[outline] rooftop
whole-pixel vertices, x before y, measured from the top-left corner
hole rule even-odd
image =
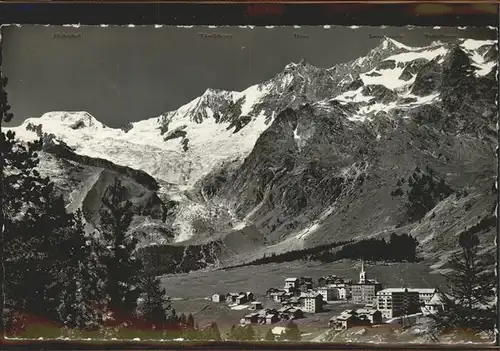
[[[383,293],[404,293],[406,289],[409,292],[418,292],[414,289],[400,288],[387,288],[382,290],[381,290],[376,294]]]
[[[373,314],[377,312],[377,310],[373,309],[359,309],[355,311],[357,312],[355,313],[362,314],[371,314],[369,315]]]
[[[364,282],[360,282],[352,283],[352,285],[373,285],[382,284],[376,280],[368,279]]]
[[[258,313],[251,313],[246,315],[245,314],[245,318],[250,318],[255,317],[259,315]]]
[[[432,294],[436,292],[436,288],[409,288],[408,291],[415,292],[423,293]]]
[[[313,293],[309,292],[311,293],[303,293],[299,296],[302,298],[315,298],[319,296],[323,296],[321,294],[317,293]]]
[[[288,282],[293,282],[298,280],[298,278],[286,278],[285,281]]]
[[[276,335],[279,335],[285,332],[286,330],[286,328],[284,327],[275,327],[272,329],[272,333]]]

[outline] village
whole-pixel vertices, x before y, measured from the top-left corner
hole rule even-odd
[[[333,275],[319,278],[315,283],[311,277],[294,277],[286,278],[283,287],[275,287],[269,288],[260,300],[251,292],[214,293],[209,299],[214,303],[224,303],[233,310],[249,310],[239,322],[240,325],[247,325],[260,324],[271,325],[290,320],[298,321],[316,314],[328,312],[330,306],[341,303],[352,305],[353,309],[348,309],[329,318],[326,327],[341,331],[357,326],[373,326],[388,323],[406,324],[446,308],[436,288],[410,288],[400,287],[384,288],[381,282],[374,279],[368,279],[363,261],[357,282]],[[280,328],[275,327],[277,334]]]

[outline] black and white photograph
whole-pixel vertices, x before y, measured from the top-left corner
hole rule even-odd
[[[113,340],[174,342],[205,341],[432,344],[489,344],[495,342],[496,308],[497,157],[498,31],[492,27],[290,26],[220,26],[6,25],[1,27],[1,183],[0,217],[2,266],[1,289],[4,331],[7,339]]]

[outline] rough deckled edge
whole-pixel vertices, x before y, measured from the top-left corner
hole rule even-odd
[[[126,25],[112,24],[70,24],[55,25],[49,24],[21,24],[13,23],[11,24],[0,24],[0,28],[10,26],[23,27],[21,26],[66,27],[71,27],[75,28],[86,27],[127,27],[131,28],[138,27],[148,27],[161,28],[165,27],[190,28],[207,28],[211,29],[222,28],[236,28],[246,29],[265,28],[269,29],[278,28],[313,28],[322,27],[325,29],[330,29],[338,27],[356,29],[370,27],[376,27],[380,29],[405,27],[410,30],[416,28],[426,28],[434,30],[439,30],[449,28],[455,28],[461,30],[466,30],[472,28],[486,28],[492,30],[497,30],[497,27],[491,26],[463,26],[459,27],[453,26],[417,26],[413,25],[399,26],[393,26],[381,25],[377,26],[373,25],[365,25],[361,26],[355,25],[337,25],[333,24],[319,25],[248,25],[187,25],[150,24],[140,25],[130,24]]]
[[[495,77],[497,82],[497,95],[496,99],[497,117],[496,130],[497,128],[497,145],[495,154],[497,159],[497,177],[495,183],[495,188],[497,192],[496,210],[494,214],[497,220],[496,237],[495,235],[496,261],[495,273],[496,281],[496,287],[495,291],[496,297],[496,325],[494,330],[495,336],[495,342],[496,346],[500,346],[500,331],[499,333],[500,325],[500,284],[500,225],[499,221],[500,215],[500,211],[499,207],[500,201],[500,189],[499,185],[500,177],[500,113],[499,105],[500,101],[500,66],[499,68],[500,59],[499,55],[500,51],[500,14],[499,15],[498,21],[499,27],[495,29],[497,30],[497,68]]]
[[[500,292],[500,245],[500,225],[499,221],[500,215],[500,193],[499,189],[500,173],[500,76],[500,69],[497,63],[497,69],[495,77],[498,85],[496,102],[497,110],[497,121],[496,126],[498,143],[496,148],[497,168],[497,177],[495,183],[495,188],[497,191],[497,202],[496,209],[494,214],[497,219],[497,231],[494,242],[496,249],[496,260],[495,275],[497,280],[496,293],[496,303],[497,319],[494,331],[495,335],[495,344],[500,347]],[[139,25],[139,27],[148,27],[161,28],[166,27],[189,28],[194,28],[194,25],[172,25],[151,24],[147,25]],[[257,26],[251,25],[226,25],[222,26],[212,25],[195,26],[213,29],[223,27],[233,27],[253,29]],[[38,25],[36,24],[17,24],[0,24],[0,49],[1,51],[2,33],[3,27],[17,26],[17,27]],[[500,54],[500,13],[498,27],[490,26],[486,26],[488,29],[497,31],[497,45],[498,51]],[[269,25],[264,27],[270,29],[277,27],[291,27],[295,28],[310,27],[318,27],[322,25],[310,25],[302,26],[300,25],[278,26]],[[333,27],[348,27],[352,29],[367,27],[354,25],[349,26],[341,25],[323,25],[323,29],[330,29]],[[45,27],[56,26],[80,28],[82,24],[70,24],[58,25],[44,24]],[[89,25],[84,24],[83,27],[110,27],[109,24]],[[10,339],[13,340],[25,340],[22,338],[7,338],[5,334],[5,325],[3,331],[2,340]],[[137,26],[133,24],[128,25],[110,25],[116,27],[127,27],[132,28]],[[440,26],[433,26],[432,30],[439,30],[445,28],[452,28],[449,26],[442,27]],[[406,25],[407,29],[420,28],[425,26]],[[452,27],[461,30],[479,26],[467,26],[463,27]],[[138,337],[128,341],[142,341]],[[389,27],[385,25],[376,26],[382,29]],[[57,338],[60,340],[71,340],[68,338]],[[0,323],[4,323],[5,319],[3,317]],[[498,63],[500,63],[500,57],[497,57]],[[90,338],[81,340],[94,340]],[[173,341],[171,340],[159,340],[162,341]],[[40,341],[45,338],[39,338]],[[3,265],[3,260],[0,264]]]
[[[4,279],[4,281],[0,282],[2,286],[2,302],[0,307],[2,310],[0,323],[2,324],[1,328],[2,332],[1,338],[2,342],[6,339],[6,319],[4,314],[5,312],[6,300],[5,285],[5,254],[2,254],[0,264],[0,268],[3,272],[2,276]],[[2,29],[4,25],[0,25],[0,51],[2,50],[3,46]],[[3,77],[1,66],[3,63],[3,58],[0,63],[0,77]],[[4,237],[2,233],[0,240],[4,240]],[[0,230],[3,234],[3,232],[4,227],[0,229]],[[2,245],[4,249],[5,253],[5,245]],[[0,116],[0,119],[3,119],[3,116]],[[1,207],[0,211],[4,211]],[[1,51],[0,55],[3,55]],[[1,133],[1,128],[0,131]],[[4,222],[5,224],[5,219]]]

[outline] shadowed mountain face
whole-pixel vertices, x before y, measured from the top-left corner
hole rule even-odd
[[[42,124],[43,129],[71,147],[69,154],[52,151],[52,157],[77,169],[84,192],[81,202],[72,202],[72,208],[83,206],[87,221],[98,226],[99,200],[104,188],[116,175],[126,180],[137,214],[135,222],[144,244],[165,244],[151,250],[155,260],[170,256],[169,271],[196,269],[208,266],[240,263],[268,254],[318,246],[339,241],[405,233],[415,236],[421,243],[422,256],[433,262],[455,248],[456,237],[463,230],[480,230],[485,244],[491,243],[495,229],[490,220],[495,208],[496,146],[497,51],[495,42],[461,39],[453,43],[417,48],[408,47],[391,39],[385,39],[364,57],[329,69],[321,69],[304,62],[290,64],[272,79],[238,93],[209,89],[200,97],[174,111],[119,129],[109,128],[81,113],[50,113],[14,128],[22,138],[31,138],[27,123]],[[188,253],[197,263],[185,261]],[[428,179],[424,187],[419,179]]]

